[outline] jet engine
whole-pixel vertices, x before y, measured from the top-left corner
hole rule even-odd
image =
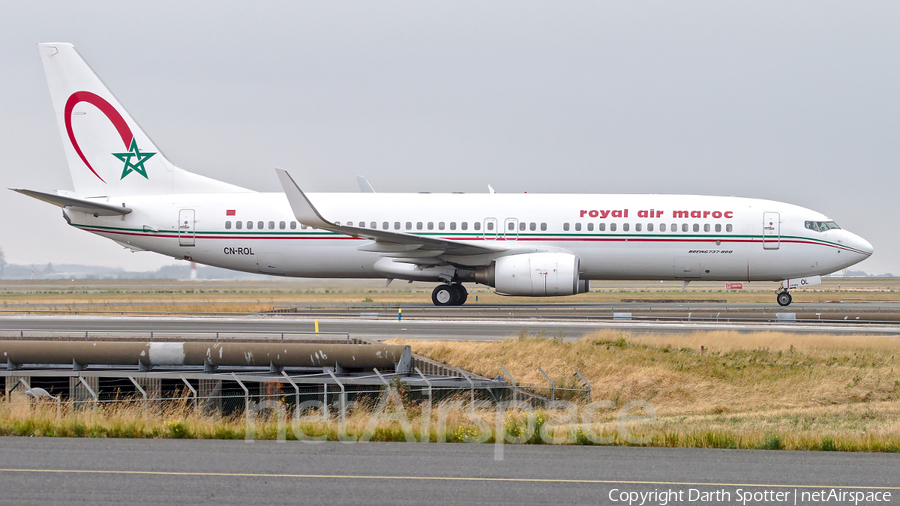
[[[475,273],[475,280],[479,283],[494,287],[499,294],[525,296],[559,296],[587,292],[589,288],[589,280],[579,280],[580,259],[576,256],[569,253],[540,252],[499,257],[487,267],[478,268]]]

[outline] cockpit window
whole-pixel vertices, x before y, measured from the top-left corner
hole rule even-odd
[[[841,229],[834,221],[805,221],[805,228],[815,231],[820,232],[825,232],[832,229]]]

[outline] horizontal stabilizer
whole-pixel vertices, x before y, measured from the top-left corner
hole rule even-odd
[[[132,209],[123,205],[121,207],[108,204],[55,194],[23,189],[9,188],[12,190],[31,197],[57,206],[63,208],[71,209],[75,211],[82,212],[99,216],[110,216],[123,215],[131,213]]]

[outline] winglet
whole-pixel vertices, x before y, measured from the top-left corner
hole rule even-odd
[[[290,205],[295,216],[300,223],[311,227],[325,229],[336,228],[335,224],[325,220],[309,200],[287,171],[277,168],[275,169]]]
[[[357,175],[357,181],[361,192],[366,193],[376,193],[374,189],[364,176],[360,175]]]

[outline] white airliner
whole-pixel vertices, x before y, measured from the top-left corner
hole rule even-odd
[[[49,193],[20,189],[14,190],[63,208],[64,217],[70,225],[115,241],[132,250],[149,251],[228,269],[285,276],[328,278],[375,278],[440,282],[431,297],[436,306],[463,305],[468,295],[462,283],[478,283],[494,287],[499,294],[525,296],[560,296],[586,292],[591,280],[659,280],[784,281],[776,294],[779,305],[789,305],[791,288],[819,283],[820,276],[859,263],[874,251],[866,240],[838,227],[833,220],[817,212],[794,205],[750,198],[679,195],[527,194],[379,194],[361,180],[362,193],[305,193],[288,172],[277,170],[284,193],[260,193],[178,169],[159,150],[69,43],[44,43],[39,46],[75,190]]]

